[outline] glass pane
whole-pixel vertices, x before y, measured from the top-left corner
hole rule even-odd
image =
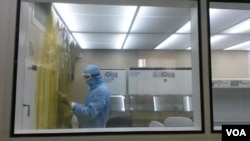
[[[168,1],[164,0],[156,2],[152,5],[140,1],[139,4],[98,4],[86,2],[78,3],[57,3],[33,2],[29,1],[21,1],[16,86],[16,98],[14,120],[14,135],[60,133],[89,133],[96,132],[100,133],[113,132],[166,132],[175,131],[180,132],[191,131],[202,132],[200,78],[200,68],[197,5],[197,1]]]
[[[249,60],[250,34],[250,29],[249,25],[250,17],[250,4],[244,3],[210,3],[210,12],[211,40],[211,46],[212,88],[213,118],[213,131],[220,131],[223,124],[237,124],[241,125],[250,123],[250,94],[249,96],[250,90]]]

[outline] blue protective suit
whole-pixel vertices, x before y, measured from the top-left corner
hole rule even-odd
[[[76,103],[73,107],[72,109],[78,120],[80,128],[100,128],[104,127],[105,122],[109,115],[110,109],[110,104],[109,91],[103,80],[103,79],[101,75],[96,75],[98,76],[93,77],[89,80],[86,81],[89,86],[89,91],[85,100],[84,104],[82,104]],[[94,65],[88,65],[84,70],[83,74],[100,74],[100,71],[98,66]]]

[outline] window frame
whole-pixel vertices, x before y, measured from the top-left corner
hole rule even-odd
[[[215,134],[222,133],[222,127],[221,125],[221,129],[215,129],[214,120],[214,116],[213,99],[213,88],[212,71],[212,63],[211,58],[212,60],[211,45],[211,35],[210,14],[209,10],[210,8],[210,4],[213,3],[223,3],[240,4],[249,3],[249,1],[247,0],[208,0],[207,3],[207,11],[208,31],[208,49],[209,47],[208,52],[209,70],[209,80],[210,86],[209,84],[210,98],[209,102],[210,104],[210,132]]]
[[[200,130],[182,130],[174,131],[176,130],[170,131],[163,131],[153,130],[147,131],[139,130],[137,131],[129,130],[118,132],[111,131],[99,132],[83,132],[65,133],[61,132],[51,133],[31,133],[19,134],[15,133],[15,124],[16,96],[17,78],[18,58],[19,38],[20,18],[21,4],[22,0],[16,0],[18,1],[17,6],[16,27],[15,43],[14,62],[13,84],[12,104],[11,121],[11,127],[10,136],[13,137],[30,137],[51,136],[66,136],[64,135],[71,136],[76,136],[81,135],[79,136],[86,135],[98,135],[129,134],[180,134],[187,134],[200,133],[204,133],[204,108],[203,103],[204,105],[203,98],[203,94],[202,63],[202,56],[201,35],[201,27],[200,0],[197,0],[197,20],[198,28],[197,26],[198,34],[198,41],[199,51],[198,49],[199,66],[200,96],[200,115],[201,121]],[[38,0],[34,0],[35,3]]]

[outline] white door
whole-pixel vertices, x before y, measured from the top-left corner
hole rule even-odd
[[[36,75],[37,73],[36,68],[33,64],[33,67],[32,64],[28,64],[26,68],[25,69],[25,75],[23,99],[22,110],[23,108],[22,117],[22,129],[35,129],[35,97],[36,79]]]

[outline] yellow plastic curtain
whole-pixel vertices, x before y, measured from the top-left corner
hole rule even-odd
[[[69,128],[71,128],[71,107],[67,106],[62,103],[57,101],[57,93],[61,93],[65,94],[69,98],[71,98],[71,95],[69,91],[68,85],[71,81],[70,76],[70,69],[75,66],[71,66],[71,60],[72,54],[68,53],[69,43],[69,39],[65,40],[64,38],[67,33],[65,27],[64,30],[58,28],[58,24],[59,20],[55,18],[54,12],[51,8],[51,11],[46,20],[46,24],[44,36],[44,40],[42,50],[38,64],[37,72],[36,93],[36,128],[39,129]]]
[[[41,56],[38,63],[37,75],[36,92],[36,125],[37,129],[50,129],[57,128],[57,102],[56,98],[57,92],[57,86],[58,72],[57,68],[58,64],[58,55],[60,54],[58,50],[57,42],[57,38],[56,27],[55,19],[51,9],[51,11],[46,21],[46,27],[44,35],[44,41]]]

